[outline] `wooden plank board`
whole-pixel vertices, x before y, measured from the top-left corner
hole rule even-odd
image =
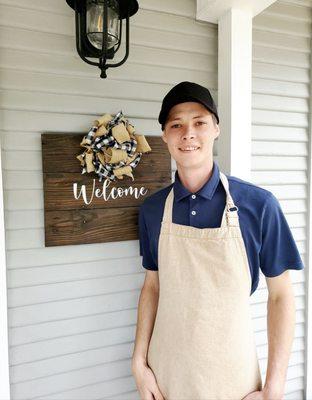
[[[125,182],[121,181],[114,183],[106,183],[103,189],[103,183],[98,182],[97,178],[79,174],[69,173],[44,174],[44,190],[47,195],[45,205],[46,210],[62,210],[77,209],[78,206],[84,209],[93,208],[109,208],[125,206],[135,206],[141,203],[141,198],[134,197],[134,195],[139,196],[141,187],[148,191],[149,195],[165,186],[169,180],[167,172],[155,172],[155,174],[147,176],[144,180],[142,175],[133,181],[124,178]],[[85,194],[86,203],[83,198],[82,187],[86,187]],[[121,196],[117,201],[118,190]]]

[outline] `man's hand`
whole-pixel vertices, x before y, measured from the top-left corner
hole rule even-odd
[[[250,393],[246,396],[241,399],[242,400],[282,400],[284,396],[280,395],[274,394],[263,388],[263,390],[259,391],[255,391]]]
[[[264,398],[264,395],[262,391],[255,391],[248,394],[248,395],[242,398],[242,400],[268,400]]]
[[[154,374],[150,367],[145,363],[138,364],[140,365],[134,364],[132,366],[132,372],[135,379],[136,385],[142,400],[165,400],[159,388]]]

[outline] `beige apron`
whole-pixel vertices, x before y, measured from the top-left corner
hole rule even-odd
[[[213,228],[200,228],[172,223],[172,214],[174,193],[172,188],[166,199],[159,240],[158,255],[158,270],[160,286],[158,307],[147,356],[148,363],[154,373],[161,392],[166,400],[239,400],[251,392],[263,389],[255,342],[249,303],[251,287],[251,279],[246,251],[239,224],[238,211],[230,194],[227,176],[220,171],[220,178],[226,192],[226,204],[223,214],[221,227]]]

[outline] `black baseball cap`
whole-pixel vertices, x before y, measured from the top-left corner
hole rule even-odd
[[[210,112],[214,114],[217,120],[217,123],[219,123],[219,119],[218,115],[217,108],[209,90],[203,86],[196,83],[187,81],[183,81],[173,87],[165,96],[162,102],[161,110],[159,115],[158,120],[164,130],[164,125],[166,121],[171,108],[177,104],[185,102],[192,101],[200,103],[207,108]]]

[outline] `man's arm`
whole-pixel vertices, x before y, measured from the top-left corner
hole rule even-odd
[[[287,371],[292,344],[294,336],[295,322],[295,302],[292,284],[288,269],[278,276],[274,277],[266,277],[266,280],[269,293],[267,307],[268,350],[268,360],[265,384],[263,390],[267,395],[266,399],[281,400],[284,394]]]
[[[132,359],[132,373],[135,378],[137,387],[142,399],[146,400],[150,400],[154,399],[159,400],[164,400],[162,395],[159,389],[154,375],[147,363],[147,352],[154,325],[157,309],[159,297],[159,284],[158,271],[148,270],[146,271],[145,280],[141,292],[139,300],[138,309],[137,325],[134,348]]]
[[[159,294],[159,284],[158,271],[148,270],[146,271],[145,280],[141,292],[139,300],[138,309],[137,325],[134,349],[132,361],[133,366],[139,364],[146,363],[147,351],[153,328],[157,310]]]

